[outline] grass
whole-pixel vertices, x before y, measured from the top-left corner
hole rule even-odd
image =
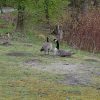
[[[64,77],[60,75],[56,74],[54,74],[33,68],[29,66],[24,66],[23,63],[24,62],[30,59],[37,58],[35,59],[41,60],[42,63],[46,65],[47,64],[51,63],[53,61],[65,61],[71,63],[81,63],[82,61],[83,60],[89,56],[91,57],[95,57],[99,59],[100,55],[95,55],[82,51],[76,51],[76,55],[74,57],[70,58],[64,58],[49,56],[41,56],[41,54],[39,50],[43,41],[43,39],[42,38],[38,38],[38,35],[36,34],[32,35],[32,33],[28,33],[27,35],[28,35],[26,39],[18,39],[21,41],[12,41],[12,45],[10,46],[4,46],[0,45],[0,100],[66,100],[68,97],[69,99],[68,100],[100,100],[100,89],[95,88],[90,86],[84,86],[76,85],[78,86],[71,85],[67,85],[59,83],[58,81],[63,79]],[[7,53],[11,53],[12,52],[23,52],[27,54],[24,56],[17,56],[19,57],[12,56],[8,56]],[[99,85],[100,81],[98,76],[93,76],[94,83],[95,85]],[[9,29],[0,29],[0,33],[10,31],[11,29],[11,27],[7,28]],[[86,63],[91,63],[95,65],[95,64],[99,66],[99,64],[95,62],[88,62]],[[64,45],[60,48],[69,49],[71,48],[69,48]],[[32,46],[28,47],[27,44],[32,44]],[[0,22],[1,23],[3,23],[1,19]]]
[[[56,57],[58,58],[54,58],[47,56],[48,57],[42,56],[41,58],[41,55],[38,49],[40,48],[40,43],[32,43],[32,47],[29,47],[25,46],[26,43],[19,42],[14,40],[12,46],[4,47],[6,46],[0,46],[0,100],[66,100],[67,97],[71,99],[68,100],[99,100],[100,98],[99,94],[100,92],[100,91],[92,87],[78,86],[74,86],[61,84],[56,81],[59,80],[63,79],[64,78],[58,75],[45,72],[29,67],[29,68],[22,65],[23,62],[34,57],[39,59],[42,60],[43,63],[49,63],[53,61],[54,60],[64,60],[69,61],[72,59],[76,59],[74,58],[67,58],[69,59],[62,58]],[[30,52],[33,55],[22,56],[20,57],[8,56],[5,54],[11,52],[15,51],[20,51],[28,53]],[[76,57],[80,57],[82,60],[83,56],[79,52]],[[50,60],[49,62],[49,58],[53,58]],[[84,56],[86,55],[84,52]],[[96,76],[95,80],[97,78]],[[96,81],[98,82],[97,79]]]

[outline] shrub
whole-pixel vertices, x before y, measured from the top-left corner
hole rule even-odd
[[[88,11],[86,15],[82,15],[82,13],[79,17],[79,19],[77,24],[75,23],[72,25],[74,26],[71,32],[72,32],[71,35],[70,40],[68,41],[71,45],[84,50],[93,51],[93,52],[96,51],[100,51],[100,10],[98,10],[94,9],[96,10],[91,10],[89,13]],[[77,25],[74,25],[75,24]]]

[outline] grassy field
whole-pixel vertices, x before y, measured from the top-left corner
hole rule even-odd
[[[55,57],[51,55],[44,55],[39,51],[41,47],[42,42],[44,41],[43,38],[36,33],[35,35],[28,34],[28,37],[25,39],[16,37],[17,35],[14,38],[14,40],[11,40],[11,45],[6,46],[4,45],[0,45],[0,100],[100,100],[100,67],[100,54],[93,54],[81,51],[74,50],[76,53],[73,57],[69,58],[65,58]],[[68,68],[72,67],[73,68],[74,67],[69,65],[72,64],[70,65],[78,64],[82,64],[83,62],[84,67],[81,67],[84,69],[77,70],[76,69],[76,73],[80,73],[79,75],[85,76],[84,75],[83,70],[86,70],[88,65],[91,70],[88,71],[88,73],[92,73],[91,75],[92,84],[85,85],[83,84],[72,84],[74,85],[69,84],[65,84],[63,81],[66,75],[62,70],[62,75],[60,72],[63,63],[69,63]],[[5,29],[0,29],[0,33],[4,33],[12,30],[12,26],[10,24],[9,27]],[[68,50],[72,49],[70,48],[64,44],[60,47]],[[0,20],[0,24],[5,23],[3,20]],[[71,77],[67,78],[65,79],[69,81]],[[58,72],[56,73],[57,68],[58,66]],[[56,65],[51,65],[53,63]],[[30,61],[31,62],[33,63],[31,65]],[[16,38],[18,39],[16,42]],[[59,64],[58,62],[60,62],[60,66]],[[82,76],[83,82],[84,80]],[[28,63],[29,61],[29,64],[25,64]],[[67,73],[66,69],[65,72]],[[69,74],[71,73],[70,71]]]
[[[33,46],[29,46],[29,43],[24,43],[16,41],[12,41],[12,45],[8,46],[0,46],[0,100],[67,100],[67,98],[69,98],[68,100],[99,100],[100,98],[100,88],[97,89],[96,87],[87,86],[73,85],[68,85],[59,83],[58,80],[64,79],[63,78],[63,77],[57,74],[50,73],[45,71],[39,70],[33,67],[28,66],[24,66],[23,63],[24,62],[30,59],[37,58],[35,59],[41,60],[43,64],[47,65],[53,61],[55,60],[56,61],[67,60],[65,61],[69,62],[74,59],[73,63],[74,62],[77,62],[77,60],[81,61],[86,55],[92,55],[88,53],[83,53],[79,51],[76,55],[77,58],[79,57],[79,59],[72,58],[61,58],[57,57],[55,58],[51,56],[41,56],[41,53],[39,52],[40,46],[41,48],[40,43],[34,43],[30,44]],[[12,56],[8,55],[8,53],[14,53],[16,52],[20,52],[25,54],[23,55],[16,56],[12,55]],[[100,80],[98,80],[100,77],[98,76],[94,77],[99,85]],[[99,59],[99,56],[98,57]]]

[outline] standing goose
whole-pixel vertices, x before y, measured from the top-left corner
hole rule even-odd
[[[68,51],[62,50],[59,49],[59,44],[58,40],[54,39],[54,40],[56,43],[56,48],[54,48],[54,55],[60,56],[63,57],[69,57],[73,54],[75,53],[73,53]]]
[[[43,50],[45,54],[49,54],[50,50],[51,52],[53,47],[51,42],[49,42],[49,38],[47,36],[47,41],[43,44],[41,50],[40,48],[41,53]]]

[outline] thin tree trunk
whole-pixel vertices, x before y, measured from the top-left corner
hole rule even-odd
[[[18,11],[17,22],[16,31],[23,32],[24,30],[24,19],[25,7],[21,6],[20,2],[18,5]]]

